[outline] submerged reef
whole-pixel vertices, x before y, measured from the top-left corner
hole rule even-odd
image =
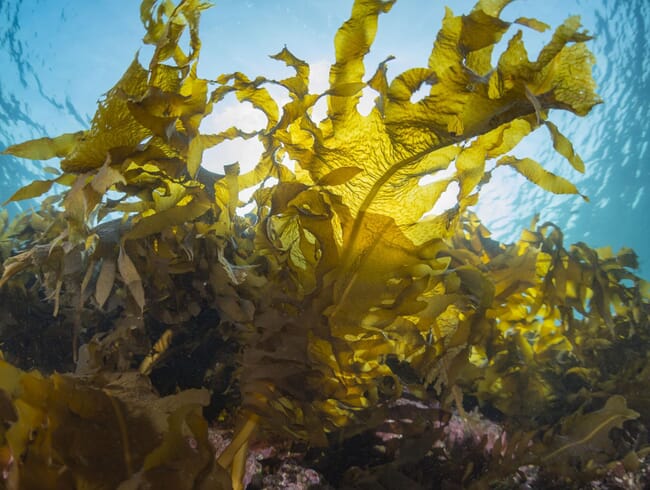
[[[545,127],[550,143],[577,172],[586,170],[583,162],[548,114],[554,108],[584,117],[599,100],[591,75],[593,61],[577,17],[560,24],[535,61],[529,60],[520,31],[512,36],[493,67],[493,50],[512,24],[543,31],[549,27],[534,18],[500,19],[508,0],[481,0],[469,14],[456,16],[448,9],[427,63],[388,78],[389,57],[367,77],[364,63],[381,17],[395,1],[357,0],[334,38],[335,58],[324,93],[309,92],[310,66],[285,48],[273,57],[294,71],[282,81],[232,72],[208,81],[197,76],[200,15],[208,3],[143,0],[141,7],[146,42],[155,49],[147,67],[137,57],[100,102],[89,130],[12,145],[4,153],[39,160],[60,158],[60,170],[52,179],[35,181],[17,191],[9,201],[41,197],[40,208],[16,217],[0,214],[0,337],[4,358],[0,363],[0,486],[13,489],[112,488],[236,489],[255,480],[246,461],[249,450],[270,461],[271,446],[302,454],[301,463],[319,470],[299,474],[305,484],[360,488],[514,488],[534,474],[542,488],[571,488],[642,468],[648,453],[650,350],[650,286],[634,273],[638,261],[632,250],[593,249],[581,242],[567,247],[556,224],[533,222],[512,245],[496,242],[471,209],[493,173],[509,167],[548,192],[580,195],[575,185],[531,159],[512,156],[513,147],[533,132]],[[201,132],[201,123],[230,93],[265,114],[266,126],[250,133],[234,126],[216,135]],[[243,173],[235,162],[218,175],[202,168],[203,151],[235,138],[258,139],[265,148],[255,168]],[[458,189],[456,205],[437,214],[429,213],[443,193],[454,186]],[[366,116],[356,109],[364,88],[376,92],[374,107]],[[323,98],[328,106],[322,121],[311,118],[315,104]],[[289,97],[281,108],[268,90],[279,86]],[[295,471],[295,462],[279,458],[276,465]],[[427,94],[415,102],[412,96],[424,86]]]

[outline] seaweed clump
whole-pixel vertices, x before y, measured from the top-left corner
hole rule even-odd
[[[209,81],[197,76],[200,13],[209,5],[196,0],[173,3],[144,0],[141,7],[146,42],[155,48],[147,69],[136,59],[101,101],[89,130],[12,145],[4,152],[31,159],[61,158],[59,175],[18,189],[10,200],[40,197],[57,184],[65,189],[43,199],[40,209],[11,220],[3,216],[2,308],[8,310],[1,331],[8,361],[24,369],[71,371],[46,377],[3,364],[2,460],[9,486],[25,488],[166,486],[196,488],[241,488],[248,443],[270,433],[323,448],[383,427],[406,398],[434,410],[399,418],[404,441],[388,443],[394,462],[376,461],[367,482],[386,471],[394,476],[423,458],[439,473],[462,485],[486,485],[531,466],[552,472],[568,484],[602,476],[614,463],[636,468],[647,453],[643,427],[649,415],[642,385],[648,378],[648,284],[633,273],[637,265],[633,251],[593,250],[581,242],[565,250],[561,232],[553,223],[533,224],[514,245],[495,242],[470,209],[493,173],[508,166],[550,193],[580,194],[575,185],[530,159],[511,156],[512,149],[529,134],[545,126],[554,147],[577,172],[585,165],[548,114],[553,108],[584,116],[598,101],[591,75],[592,57],[577,18],[567,18],[532,62],[517,31],[492,67],[493,49],[512,24],[498,17],[509,0],[481,0],[468,15],[446,14],[426,65],[388,78],[388,58],[367,78],[364,64],[381,16],[395,1],[358,0],[334,39],[335,55],[326,92],[309,93],[309,65],[285,48],[273,57],[295,72],[283,81],[233,72]],[[466,466],[436,445],[452,419],[452,409],[472,424],[471,404],[499,419],[509,437],[475,444],[476,462]],[[252,105],[266,116],[265,127],[249,133],[233,127],[215,135],[201,132],[201,122],[229,93]],[[235,138],[257,138],[265,148],[256,166],[244,174],[235,162],[218,175],[201,168],[204,150]],[[83,444],[64,446],[64,435],[82,439],[95,431],[108,442],[101,449],[120,467],[109,472],[95,467]],[[236,427],[231,442],[215,461],[206,442],[207,418]],[[428,213],[451,186],[458,186],[456,205],[438,214]],[[356,107],[364,88],[377,93],[371,113],[362,116]],[[43,344],[54,331],[68,339],[55,354]],[[266,87],[280,87],[290,98],[281,108]],[[320,123],[313,119],[314,105],[325,98],[328,113]],[[245,190],[252,190],[253,211],[244,216],[240,211]],[[540,31],[548,26],[522,17],[513,22]],[[134,383],[143,394],[134,400],[124,394]],[[424,85],[429,92],[417,102],[411,96]],[[639,423],[631,441],[629,422]],[[179,44],[189,30],[189,47]]]

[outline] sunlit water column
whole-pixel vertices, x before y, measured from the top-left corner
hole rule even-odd
[[[8,0],[0,2],[0,121],[0,148],[28,139],[87,129],[95,111],[97,100],[116,82],[130,62],[140,44],[142,31],[138,16],[137,2],[118,0],[43,2],[33,1]],[[0,154],[0,200],[4,201],[20,186],[35,178],[43,178],[45,165]],[[32,203],[10,204],[11,211],[24,208]]]
[[[586,27],[596,38],[589,44],[597,59],[595,75],[603,102],[585,119],[551,113],[551,117],[572,141],[586,163],[586,173],[580,176],[550,148],[550,140],[544,128],[517,149],[519,155],[533,157],[552,170],[576,182],[581,192],[590,198],[589,204],[575,196],[552,196],[529,183],[509,169],[501,168],[484,188],[477,212],[500,240],[514,240],[536,212],[541,214],[541,219],[553,221],[565,230],[567,242],[584,241],[593,246],[633,247],[639,253],[644,277],[650,272],[650,245],[646,238],[650,220],[650,170],[647,116],[650,112],[650,67],[646,59],[650,46],[650,3],[645,0],[546,0],[541,8],[538,1],[518,0],[507,7],[503,17],[511,21],[520,16],[536,16],[555,27],[569,15],[578,14]],[[6,0],[0,3],[0,140],[0,147],[31,138],[87,128],[98,98],[116,82],[132,59],[143,35],[138,16],[138,2],[123,0],[48,2]],[[333,51],[332,38],[337,26],[347,17],[352,1],[289,0],[285,2],[222,0],[202,18],[203,53],[200,68],[201,76],[213,78],[221,73],[241,70],[250,75],[282,76],[282,66],[267,57],[287,45],[295,54],[313,64],[314,84],[324,85]],[[392,54],[397,58],[389,65],[389,75],[399,73],[404,66],[424,65],[443,14],[443,3],[438,0],[399,0],[389,15],[381,17],[377,39],[367,61],[367,73],[372,73],[377,63]],[[0,155],[0,199],[4,199],[29,180],[43,175],[43,165]],[[550,38],[550,32],[540,35],[523,27],[531,58],[535,58],[534,46]],[[232,106],[223,108],[235,122],[255,121]],[[456,13],[469,10],[474,2],[468,0],[447,1]],[[245,148],[236,146],[223,156],[224,161],[246,154]],[[146,48],[140,58],[147,61]]]
[[[586,163],[585,175],[578,174],[554,152],[544,131],[532,142],[527,142],[521,150],[523,154],[531,155],[550,169],[576,182],[581,192],[590,198],[588,203],[576,196],[554,196],[526,183],[523,178],[505,169],[486,187],[477,211],[499,239],[514,239],[534,214],[539,212],[542,220],[550,220],[561,226],[569,243],[584,241],[595,247],[611,245],[616,252],[620,247],[633,247],[640,256],[642,275],[647,278],[650,273],[650,245],[647,239],[650,222],[650,156],[648,149],[650,127],[647,121],[650,110],[650,65],[646,62],[650,49],[650,3],[645,0],[591,0],[576,2],[544,2],[546,11],[580,15],[584,24],[595,38],[589,44],[597,59],[594,74],[603,103],[584,119],[552,113],[552,118],[572,141]],[[520,2],[522,15],[529,6],[530,2]]]

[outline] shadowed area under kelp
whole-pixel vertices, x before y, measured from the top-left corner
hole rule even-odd
[[[102,98],[89,129],[12,145],[5,153],[30,159],[60,158],[60,171],[51,179],[36,180],[14,193],[10,201],[41,197],[56,184],[67,189],[44,199],[40,209],[12,218],[2,215],[1,337],[6,361],[2,361],[2,463],[9,488],[242,488],[249,445],[273,437],[310,446],[316,466],[350,439],[387,435],[383,458],[358,461],[359,471],[329,476],[346,488],[370,488],[390,479],[431,487],[434,481],[479,488],[510,479],[525,467],[574,487],[608,475],[614,468],[639,469],[647,455],[647,401],[649,285],[634,273],[638,257],[630,250],[593,249],[581,242],[565,248],[562,231],[552,223],[534,223],[512,245],[497,242],[471,211],[491,177],[507,166],[549,193],[582,195],[574,184],[533,160],[512,155],[517,144],[541,128],[566,163],[581,173],[585,164],[549,116],[552,108],[585,117],[599,101],[591,75],[593,58],[577,17],[571,17],[558,27],[534,61],[529,59],[519,30],[492,66],[493,49],[512,26],[543,31],[549,27],[533,18],[500,19],[507,0],[481,0],[468,15],[446,14],[427,63],[388,78],[389,58],[367,77],[364,64],[382,14],[389,13],[394,1],[358,0],[334,38],[335,58],[324,93],[309,92],[310,66],[285,48],[272,57],[293,70],[281,81],[236,72],[208,80],[197,76],[200,13],[209,6],[196,0],[160,3],[144,0],[140,13],[153,54],[147,68],[136,57],[117,84]],[[230,94],[253,105],[267,120],[263,128],[249,133],[234,126],[214,135],[201,132],[201,121]],[[223,176],[201,168],[203,151],[235,138],[258,139],[265,149],[255,168],[242,174],[238,164],[227,165]],[[485,415],[497,421],[501,435],[459,444],[447,442],[457,419],[469,428],[489,425]],[[233,429],[232,437],[215,460],[208,438],[208,421]],[[458,188],[456,204],[434,215],[429,212],[452,183]],[[373,109],[363,116],[356,107],[366,87],[377,93]],[[313,107],[324,97],[328,113],[322,121],[312,120]],[[268,88],[281,87],[289,99],[281,107]],[[82,443],[88,436],[106,441],[91,450]],[[95,465],[108,458],[116,465],[109,473]],[[424,86],[427,93],[417,101],[412,95]],[[34,368],[67,375],[20,371]]]

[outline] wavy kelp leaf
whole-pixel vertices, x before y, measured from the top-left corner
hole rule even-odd
[[[171,329],[167,329],[156,342],[153,346],[149,354],[144,358],[139,367],[138,370],[141,374],[150,375],[153,366],[169,348],[173,337],[173,333]]]
[[[103,195],[117,183],[126,184],[126,181],[121,172],[105,163],[99,170],[92,179],[90,183],[91,186],[98,194]]]
[[[143,0],[140,5],[140,19],[146,31],[143,41],[148,44],[156,44],[165,34],[167,27],[164,17],[170,18],[176,6],[171,2],[157,2],[157,0]],[[157,3],[159,3],[155,9]]]
[[[569,140],[560,132],[556,125],[549,121],[545,121],[544,124],[549,130],[551,134],[555,150],[567,159],[574,169],[584,174],[585,168],[584,163],[580,157],[580,156],[575,153],[573,146]]]
[[[147,32],[143,40],[145,43],[156,45],[155,60],[161,63],[172,57],[178,66],[183,68],[198,57],[200,49],[200,39],[198,33],[199,20],[201,11],[209,7],[211,3],[194,0],[183,1],[176,5],[170,1],[157,2],[156,0],[144,0],[140,7],[140,14],[141,20]],[[184,30],[189,25],[190,37],[190,53],[186,55],[178,45]]]
[[[8,258],[3,265],[3,273],[0,279],[0,287],[4,286],[13,276],[34,265],[35,257],[39,255],[47,255],[47,249],[51,248],[47,246],[33,247],[31,249]]]
[[[331,67],[329,79],[331,95],[328,99],[328,116],[335,124],[344,121],[348,116],[356,111],[356,106],[361,95],[360,91],[363,87],[362,78],[365,72],[363,60],[368,52],[376,34],[377,26],[377,19],[380,13],[389,11],[395,1],[371,0],[355,1],[350,18],[337,32],[334,41],[336,63]]]
[[[479,0],[474,7],[472,11],[477,11],[479,10],[491,16],[495,17],[499,16],[502,11],[513,0]]]
[[[308,95],[308,90],[310,69],[309,64],[295,56],[285,47],[284,49],[275,55],[270,57],[284,62],[287,66],[292,67],[295,71],[297,75],[281,80],[280,84],[285,87],[293,98],[299,100]]]
[[[279,119],[279,112],[278,105],[266,88],[260,87],[267,79],[261,77],[251,81],[246,75],[240,72],[236,72],[228,75],[222,75],[218,78],[217,82],[223,85],[222,90],[216,89],[211,95],[211,100],[216,103],[229,92],[234,91],[237,97],[240,102],[250,102],[254,108],[259,110],[268,118],[267,129],[276,125]],[[230,87],[225,84],[231,83]]]
[[[548,61],[537,77],[536,84],[532,85],[531,92],[538,96],[552,92],[556,94],[557,100],[560,104],[567,104],[575,108],[575,114],[584,115],[596,104],[602,102],[594,93],[595,83],[591,75],[591,67],[593,63],[593,56],[588,50],[583,42],[577,42],[573,45],[560,48],[559,52],[555,52],[561,42],[566,42],[572,40],[586,40],[590,37],[577,32],[579,21],[575,18],[570,18],[563,27],[570,26],[571,35],[565,37],[562,28],[558,29],[551,43],[539,53],[537,64]],[[574,83],[581,84],[589,93],[588,95],[582,94],[578,96],[571,87]],[[570,83],[567,77],[571,77],[572,81]]]
[[[529,158],[520,159],[510,156],[506,156],[498,160],[498,165],[507,165],[513,168],[518,172],[529,180],[545,190],[558,194],[579,194],[586,200],[588,200],[585,196],[579,193],[575,185],[565,179],[546,170],[537,162]]]
[[[143,217],[134,224],[130,231],[125,234],[125,239],[136,239],[141,238],[158,233],[172,226],[178,225],[190,221],[195,220],[204,214],[210,209],[210,205],[201,199],[189,197],[182,203],[172,207],[160,211],[154,214]]]

